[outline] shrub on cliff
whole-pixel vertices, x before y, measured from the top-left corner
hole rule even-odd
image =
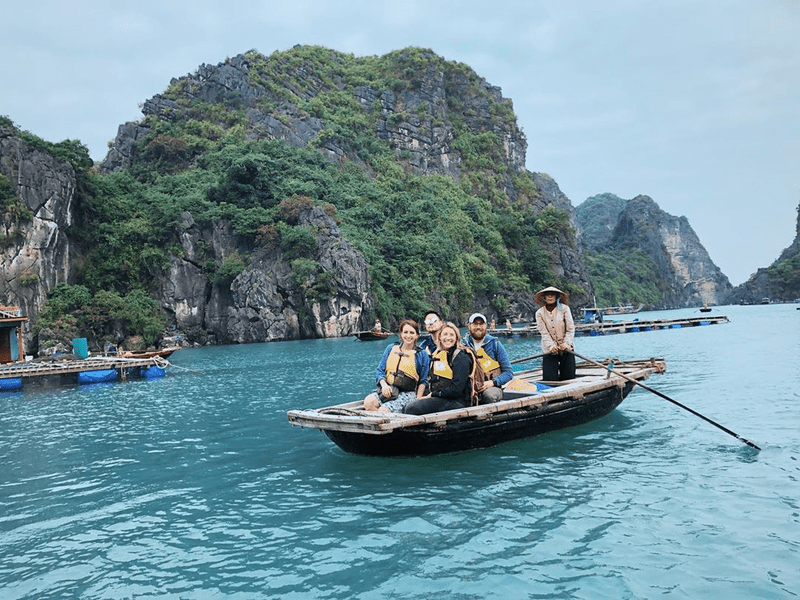
[[[113,291],[101,290],[93,295],[85,286],[59,283],[51,292],[37,322],[37,331],[40,335],[47,330],[50,337],[57,336],[57,332],[64,331],[71,337],[88,337],[92,343],[102,339],[118,341],[131,336],[140,335],[147,346],[156,344],[164,328],[164,319],[157,302],[143,290],[135,289],[122,296]],[[39,345],[48,346],[42,339]]]

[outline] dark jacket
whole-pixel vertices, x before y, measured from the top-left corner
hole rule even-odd
[[[430,381],[431,397],[440,398],[462,402],[464,406],[470,406],[471,386],[470,376],[472,369],[472,358],[466,351],[460,350],[458,351],[454,348],[447,352],[447,360],[453,374],[451,379],[440,377],[434,374],[434,358],[431,359]]]

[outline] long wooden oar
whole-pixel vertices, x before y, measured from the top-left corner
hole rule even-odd
[[[583,360],[601,367],[622,377],[638,385],[662,398],[699,417],[746,444],[758,450],[762,450],[759,446],[718,423],[662,393],[637,380],[630,377],[608,366],[583,356],[573,351],[572,353]]]
[[[510,364],[514,364],[543,357],[547,355],[547,353],[543,353],[535,355],[534,355],[517,359],[513,360],[510,361]]]

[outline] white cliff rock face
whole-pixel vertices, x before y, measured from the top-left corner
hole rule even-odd
[[[692,289],[692,300],[699,296],[702,301],[716,304],[720,303],[729,290],[731,285],[726,286],[717,269],[686,219],[673,217],[662,220],[659,224],[660,236],[665,249],[668,253],[676,281],[685,289]]]
[[[217,264],[234,253],[246,254],[246,250],[237,246],[236,238],[227,222],[220,222],[209,228],[200,228],[188,213],[183,215],[180,238],[183,252],[181,257],[172,256],[160,301],[176,330],[203,332],[209,343],[246,343],[316,337],[336,337],[348,335],[362,328],[360,324],[366,312],[373,309],[369,289],[368,265],[362,255],[342,237],[334,222],[320,207],[312,206],[299,211],[298,224],[312,227],[317,233],[317,250],[311,259],[319,267],[304,280],[299,279],[293,269],[292,260],[277,249],[255,250],[247,267],[231,281],[213,283],[201,267],[210,258]],[[327,293],[319,293],[318,282],[328,281]],[[198,253],[202,247],[206,255]]]
[[[279,251],[273,250],[261,252],[254,256],[251,264],[230,285],[231,299],[227,313],[227,329],[236,340],[242,342],[288,339],[300,337],[340,337],[361,329],[360,323],[366,312],[372,308],[369,287],[368,265],[362,255],[344,239],[334,221],[317,205],[300,211],[298,224],[312,227],[317,231],[318,241],[315,262],[319,265],[317,271],[301,279],[293,270],[292,262]],[[327,291],[320,292],[319,283],[324,280],[328,281]]]
[[[4,241],[0,247],[0,261],[4,275],[0,282],[0,303],[18,305],[30,320],[24,329],[26,347],[31,345],[32,338],[31,330],[49,292],[60,282],[66,282],[70,275],[70,245],[65,232],[72,222],[73,204],[76,187],[74,171],[70,163],[59,161],[48,153],[31,147],[23,140],[14,136],[10,130],[0,127],[0,173],[10,181],[16,192],[18,200],[32,213],[32,218],[15,220],[6,213],[0,229]]]

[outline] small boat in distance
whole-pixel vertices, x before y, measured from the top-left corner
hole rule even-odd
[[[384,331],[377,331],[371,330],[369,331],[362,331],[354,333],[354,335],[358,340],[363,341],[368,341],[383,340],[389,337],[394,334],[392,332]]]
[[[640,312],[644,306],[644,304],[640,303],[638,305],[634,306],[631,304],[620,305],[612,307],[608,307],[602,310],[609,315],[634,314]]]
[[[169,347],[160,350],[140,351],[118,351],[115,355],[124,358],[138,358],[136,359],[159,357],[166,358],[172,355],[176,351],[181,349],[181,347]]]
[[[598,311],[604,315],[611,315],[634,314],[640,312],[644,306],[644,303],[640,303],[635,306],[631,304],[620,304],[616,306],[611,306],[603,308],[594,307],[581,309],[584,314],[589,313],[597,313]]]
[[[518,372],[504,391],[504,399],[496,403],[422,415],[365,411],[361,400],[317,409],[289,410],[286,416],[292,425],[319,429],[343,450],[355,454],[373,456],[408,456],[431,455],[491,446],[507,441],[535,436],[551,431],[582,424],[606,415],[619,405],[636,384],[655,373],[662,373],[666,367],[664,359],[652,359],[620,362],[603,368],[585,361],[577,364],[576,379],[560,382],[541,382],[541,369]]]

